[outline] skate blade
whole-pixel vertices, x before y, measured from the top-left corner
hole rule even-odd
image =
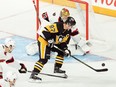
[[[60,76],[64,78],[68,78],[68,75],[65,73],[55,73],[52,75]]]
[[[43,80],[39,80],[29,79],[28,82],[33,83],[41,83],[42,81]]]

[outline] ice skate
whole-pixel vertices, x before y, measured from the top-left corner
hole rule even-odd
[[[54,75],[62,76],[63,78],[67,78],[69,76],[66,75],[66,71],[65,70],[61,70],[59,67],[55,67],[54,71]]]
[[[38,77],[36,72],[32,72],[32,73],[29,79],[29,82],[33,82],[38,83],[36,82],[41,82],[43,80],[39,77]]]
[[[66,71],[65,70],[61,70],[59,67],[55,67],[54,72],[55,73],[66,73]]]

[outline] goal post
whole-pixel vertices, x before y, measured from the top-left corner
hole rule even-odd
[[[39,0],[32,0],[35,10],[36,14],[36,39],[38,39],[38,33],[37,32],[39,28],[40,24],[39,21],[40,23],[39,18]]]
[[[80,0],[68,0],[74,2],[75,2],[77,9],[81,11],[78,12],[81,12],[83,8],[85,11],[85,15],[84,13],[85,17],[85,24],[84,22],[85,26],[85,30],[86,34],[85,33],[86,40],[89,40],[89,12],[88,14],[89,10],[89,6],[88,2]],[[81,5],[86,5],[82,8],[81,9]]]

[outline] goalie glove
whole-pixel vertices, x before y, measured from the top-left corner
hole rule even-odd
[[[49,19],[48,14],[49,13],[46,12],[42,13],[42,18],[47,21],[50,22]]]
[[[3,79],[3,76],[1,71],[0,74],[0,79]]]
[[[21,68],[19,69],[19,73],[26,73],[27,71],[27,69],[23,63],[20,63]]]
[[[79,31],[77,27],[74,31],[72,31],[70,35],[73,36],[74,36],[79,34]]]
[[[50,39],[49,41],[48,39],[48,46],[49,48],[53,48],[54,46],[54,39]]]
[[[67,48],[64,52],[64,56],[67,57],[71,55],[71,51],[68,49]]]

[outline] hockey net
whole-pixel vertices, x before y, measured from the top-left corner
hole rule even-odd
[[[97,24],[94,11],[93,10],[92,4],[91,0],[69,0],[67,1],[75,3],[75,6],[73,8],[67,5],[64,6],[63,4],[62,6],[56,5],[55,0],[51,0],[53,1],[51,3],[53,4],[49,4],[47,3],[43,5],[39,4],[41,1],[39,3],[39,0],[35,0],[37,9],[38,14],[39,12],[39,17],[41,20],[41,16],[43,12],[47,12],[50,18],[51,21],[51,19],[56,22],[58,20],[54,18],[58,18],[60,11],[63,7],[68,8],[70,12],[71,16],[75,18],[77,23],[76,25],[80,32],[82,37],[86,40],[91,42],[92,44],[91,52],[102,52],[108,50],[110,47],[108,42],[107,44],[107,41],[103,39],[101,39],[102,35],[98,30],[97,28]],[[37,20],[36,27],[37,25],[37,30],[39,29],[38,22],[38,16],[35,18],[37,18],[36,22]],[[55,16],[53,16],[54,12],[55,14]],[[54,7],[55,5],[56,7],[56,8]],[[52,16],[52,19],[51,17]]]
[[[76,17],[74,13],[74,17],[75,17],[77,21],[77,25],[79,28],[80,33],[81,31],[81,35],[86,39],[84,40],[89,40],[87,41],[91,42],[92,46],[91,47],[91,53],[99,53],[109,50],[111,47],[110,43],[105,39],[104,40],[103,35],[99,30],[97,26],[98,26],[96,19],[96,13],[94,13],[94,9],[92,4],[92,0],[68,0],[74,2],[75,2],[76,8]]]
[[[75,18],[77,23],[76,26],[79,30],[80,31],[82,36],[83,36],[85,40],[89,40],[89,22],[87,21],[89,21],[88,17],[89,19],[88,15],[89,17],[89,13],[88,9],[89,11],[89,6],[88,2],[83,1],[79,0],[68,0],[71,2],[75,2],[73,3],[75,6],[73,8],[69,6],[65,5],[67,6],[62,5],[64,6],[61,5],[59,8],[56,4],[56,8],[54,8],[55,4],[54,5],[55,1],[56,0],[52,0],[51,5],[47,4],[44,6],[43,7],[40,3],[39,5],[39,0],[34,0],[36,3],[37,13],[39,13],[39,17],[41,21],[42,17],[42,13],[47,12],[50,19],[51,20],[54,22],[58,21],[58,18],[60,14],[60,12],[62,8],[66,8],[69,9],[71,16]],[[37,31],[39,29],[38,16],[36,18],[36,27]],[[55,17],[53,16],[54,12],[56,14]]]

